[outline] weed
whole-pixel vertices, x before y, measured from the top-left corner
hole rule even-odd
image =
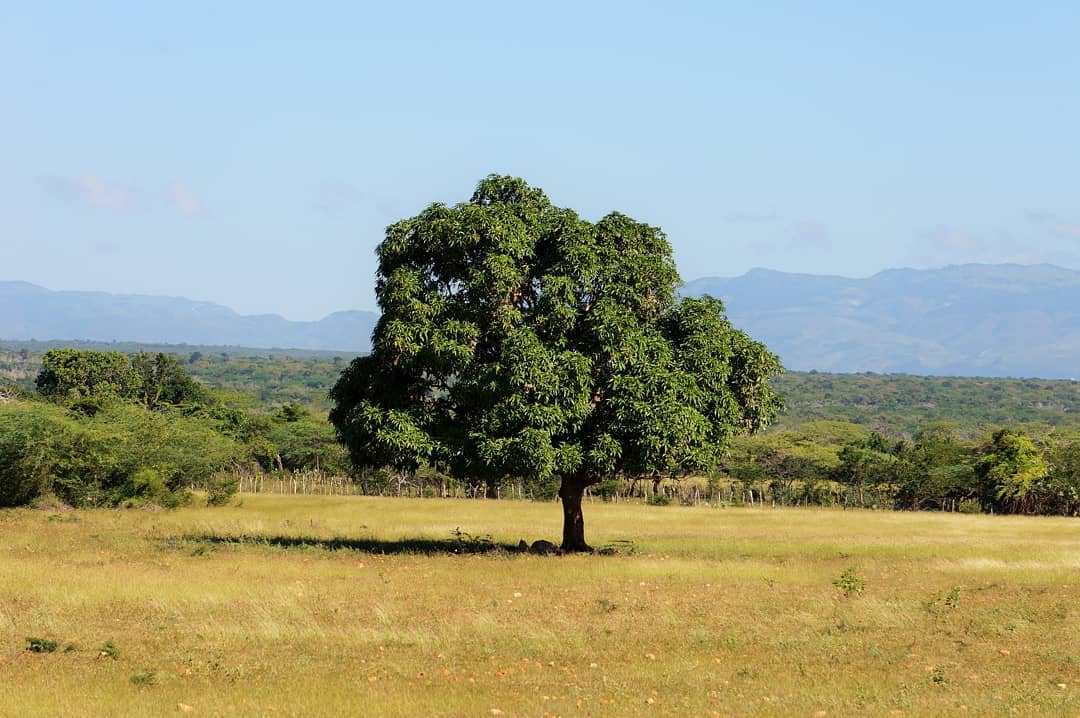
[[[845,596],[849,596],[853,593],[861,593],[865,587],[865,581],[857,575],[854,567],[849,567],[842,572],[841,576],[833,581],[833,585],[841,589]]]
[[[481,553],[491,551],[495,549],[495,543],[491,535],[473,535],[467,532],[462,531],[459,526],[450,532],[455,544],[455,553]]]
[[[948,609],[954,609],[959,608],[961,587],[954,587],[946,593],[937,593],[931,599],[926,602],[925,607],[928,613],[937,614],[939,603]]]
[[[650,506],[667,506],[671,504],[671,498],[665,494],[658,493],[650,496],[645,503]]]
[[[601,598],[596,601],[598,606],[601,611],[607,613],[615,611],[618,605],[606,598]]]
[[[112,641],[107,641],[99,647],[98,652],[99,657],[105,657],[113,659],[117,659],[121,653]]]

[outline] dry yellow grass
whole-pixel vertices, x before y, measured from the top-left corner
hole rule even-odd
[[[455,530],[511,543],[558,535],[560,512],[553,504],[335,497],[246,496],[241,506],[173,511],[0,511],[0,716],[218,715],[561,716],[678,715],[1016,715],[1080,716],[1080,524],[1077,520],[789,509],[721,509],[590,504],[585,515],[592,542],[634,541],[634,551],[612,556],[545,557],[511,554],[390,553],[328,548],[332,539],[392,543],[405,538],[449,539]],[[850,566],[866,589],[846,595],[832,583]],[[27,636],[58,640],[56,653],[24,653]],[[212,540],[243,536],[311,539],[300,545]],[[99,653],[109,640],[120,652],[115,659]]]

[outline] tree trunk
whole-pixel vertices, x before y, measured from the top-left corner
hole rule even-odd
[[[584,525],[582,511],[582,497],[588,482],[578,478],[564,478],[559,489],[559,496],[562,502],[564,517],[563,539],[561,549],[566,552],[592,552],[592,548],[586,544],[584,537]]]

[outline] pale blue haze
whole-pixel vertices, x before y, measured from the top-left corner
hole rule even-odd
[[[48,287],[178,295],[224,303],[244,313],[275,312],[292,319],[313,319],[343,308],[373,308],[374,249],[386,224],[434,201],[465,201],[477,179],[493,171],[521,176],[591,220],[615,208],[666,229],[685,278],[738,275],[753,267],[865,277],[885,268],[971,262],[1049,262],[1080,270],[1080,4],[1072,2],[420,3],[0,2],[0,279],[21,279]]]

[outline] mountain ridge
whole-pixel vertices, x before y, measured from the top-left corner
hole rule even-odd
[[[708,293],[723,300],[733,323],[778,353],[789,369],[808,371],[899,373],[937,375],[1072,378],[1080,376],[1080,272],[1052,265],[967,264],[924,270],[910,268],[886,270],[866,278],[791,274],[766,270],[732,278],[708,277],[687,282],[682,293],[689,297]]]
[[[370,336],[378,317],[374,312],[351,310],[334,312],[317,321],[292,321],[275,314],[243,315],[221,304],[178,297],[86,291],[54,291],[23,281],[0,281],[0,338],[11,340],[56,339],[79,341],[111,341],[171,344],[235,345],[362,352],[370,349]]]
[[[785,272],[757,267],[737,277],[704,277],[685,283],[683,296],[710,294],[723,300],[733,323],[778,354],[788,369],[802,371],[901,373],[927,375],[1040,377],[1066,379],[1080,377],[1080,272],[1050,264],[963,264],[931,269],[900,268],[883,270],[865,278]],[[221,304],[176,297],[84,291],[54,291],[24,281],[0,281],[0,340],[48,339],[218,345],[362,352],[370,350],[370,336],[379,315],[358,309],[334,312],[315,322],[290,321],[276,314],[243,315]]]

